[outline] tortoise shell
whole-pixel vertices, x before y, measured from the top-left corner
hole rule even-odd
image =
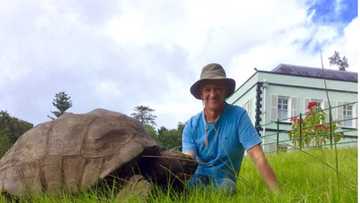
[[[112,173],[133,160],[145,151],[151,152],[155,155],[159,155],[159,147],[155,140],[150,137],[145,131],[140,122],[123,114],[102,109],[97,109],[85,114],[79,114],[67,113],[52,121],[40,124],[23,134],[10,149],[0,160],[0,192],[5,192],[15,195],[22,195],[29,192],[32,193],[47,192],[56,193],[64,190],[73,193],[87,189],[96,183],[99,179],[103,179]]]

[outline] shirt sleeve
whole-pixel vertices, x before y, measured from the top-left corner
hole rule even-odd
[[[248,115],[245,110],[245,112],[243,112],[240,118],[238,130],[239,136],[239,141],[247,151],[249,149],[256,145],[261,143],[261,140]]]
[[[193,138],[193,131],[190,125],[190,122],[187,122],[183,130],[182,137],[182,152],[187,152],[191,151],[195,152],[195,142]]]

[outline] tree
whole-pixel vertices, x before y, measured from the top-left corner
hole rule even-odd
[[[144,125],[144,128],[147,133],[156,140],[158,140],[158,134],[154,126],[150,125],[146,125],[148,124]]]
[[[65,92],[60,92],[56,94],[55,97],[52,102],[53,106],[57,108],[57,111],[52,111],[52,112],[57,118],[61,116],[66,110],[72,107],[72,103],[70,95],[69,97]],[[56,118],[54,118],[49,116],[47,116],[53,120]]]
[[[329,61],[330,65],[337,65],[340,71],[345,71],[346,67],[347,69],[349,65],[348,63],[348,59],[345,56],[341,59],[339,52],[335,51],[333,56],[329,57]]]
[[[179,121],[177,128],[178,129],[171,129],[169,130],[164,127],[162,127],[159,129],[158,130],[158,134],[157,139],[163,147],[168,149],[175,148],[180,148],[182,139],[182,133],[184,126],[184,124],[180,122]]]
[[[9,149],[12,144],[24,133],[33,127],[33,124],[30,123],[16,118],[11,116],[5,111],[0,111],[0,156]]]
[[[153,111],[154,113],[154,109],[151,109],[150,107],[139,105],[141,106],[136,106],[134,109],[135,112],[130,114],[132,115],[131,116],[140,122],[145,126],[145,125],[156,126],[155,120],[157,116],[152,114]]]
[[[11,145],[9,137],[8,138],[6,131],[5,133],[3,129],[0,129],[0,157],[9,149]]]

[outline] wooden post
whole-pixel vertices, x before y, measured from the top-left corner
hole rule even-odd
[[[279,129],[280,131],[279,126],[280,122],[278,117],[277,122],[277,134],[276,143],[277,143],[276,147],[276,151],[279,152]]]
[[[302,114],[300,113],[299,119],[300,117],[299,124],[299,128],[300,126],[299,131],[300,137],[299,144],[300,149],[301,151],[303,142],[302,135]]]
[[[332,108],[330,104],[329,106],[329,115],[328,113],[329,117],[329,125],[330,133],[329,131],[330,135],[330,148],[333,149],[333,130],[332,125],[333,121],[332,114]]]

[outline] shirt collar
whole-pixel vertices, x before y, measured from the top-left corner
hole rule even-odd
[[[227,110],[229,105],[228,103],[224,102],[224,109],[223,111],[219,116],[214,123],[215,126],[217,126],[217,125],[222,118],[223,116]],[[204,109],[201,114],[202,120],[205,127],[207,124],[205,117]]]

